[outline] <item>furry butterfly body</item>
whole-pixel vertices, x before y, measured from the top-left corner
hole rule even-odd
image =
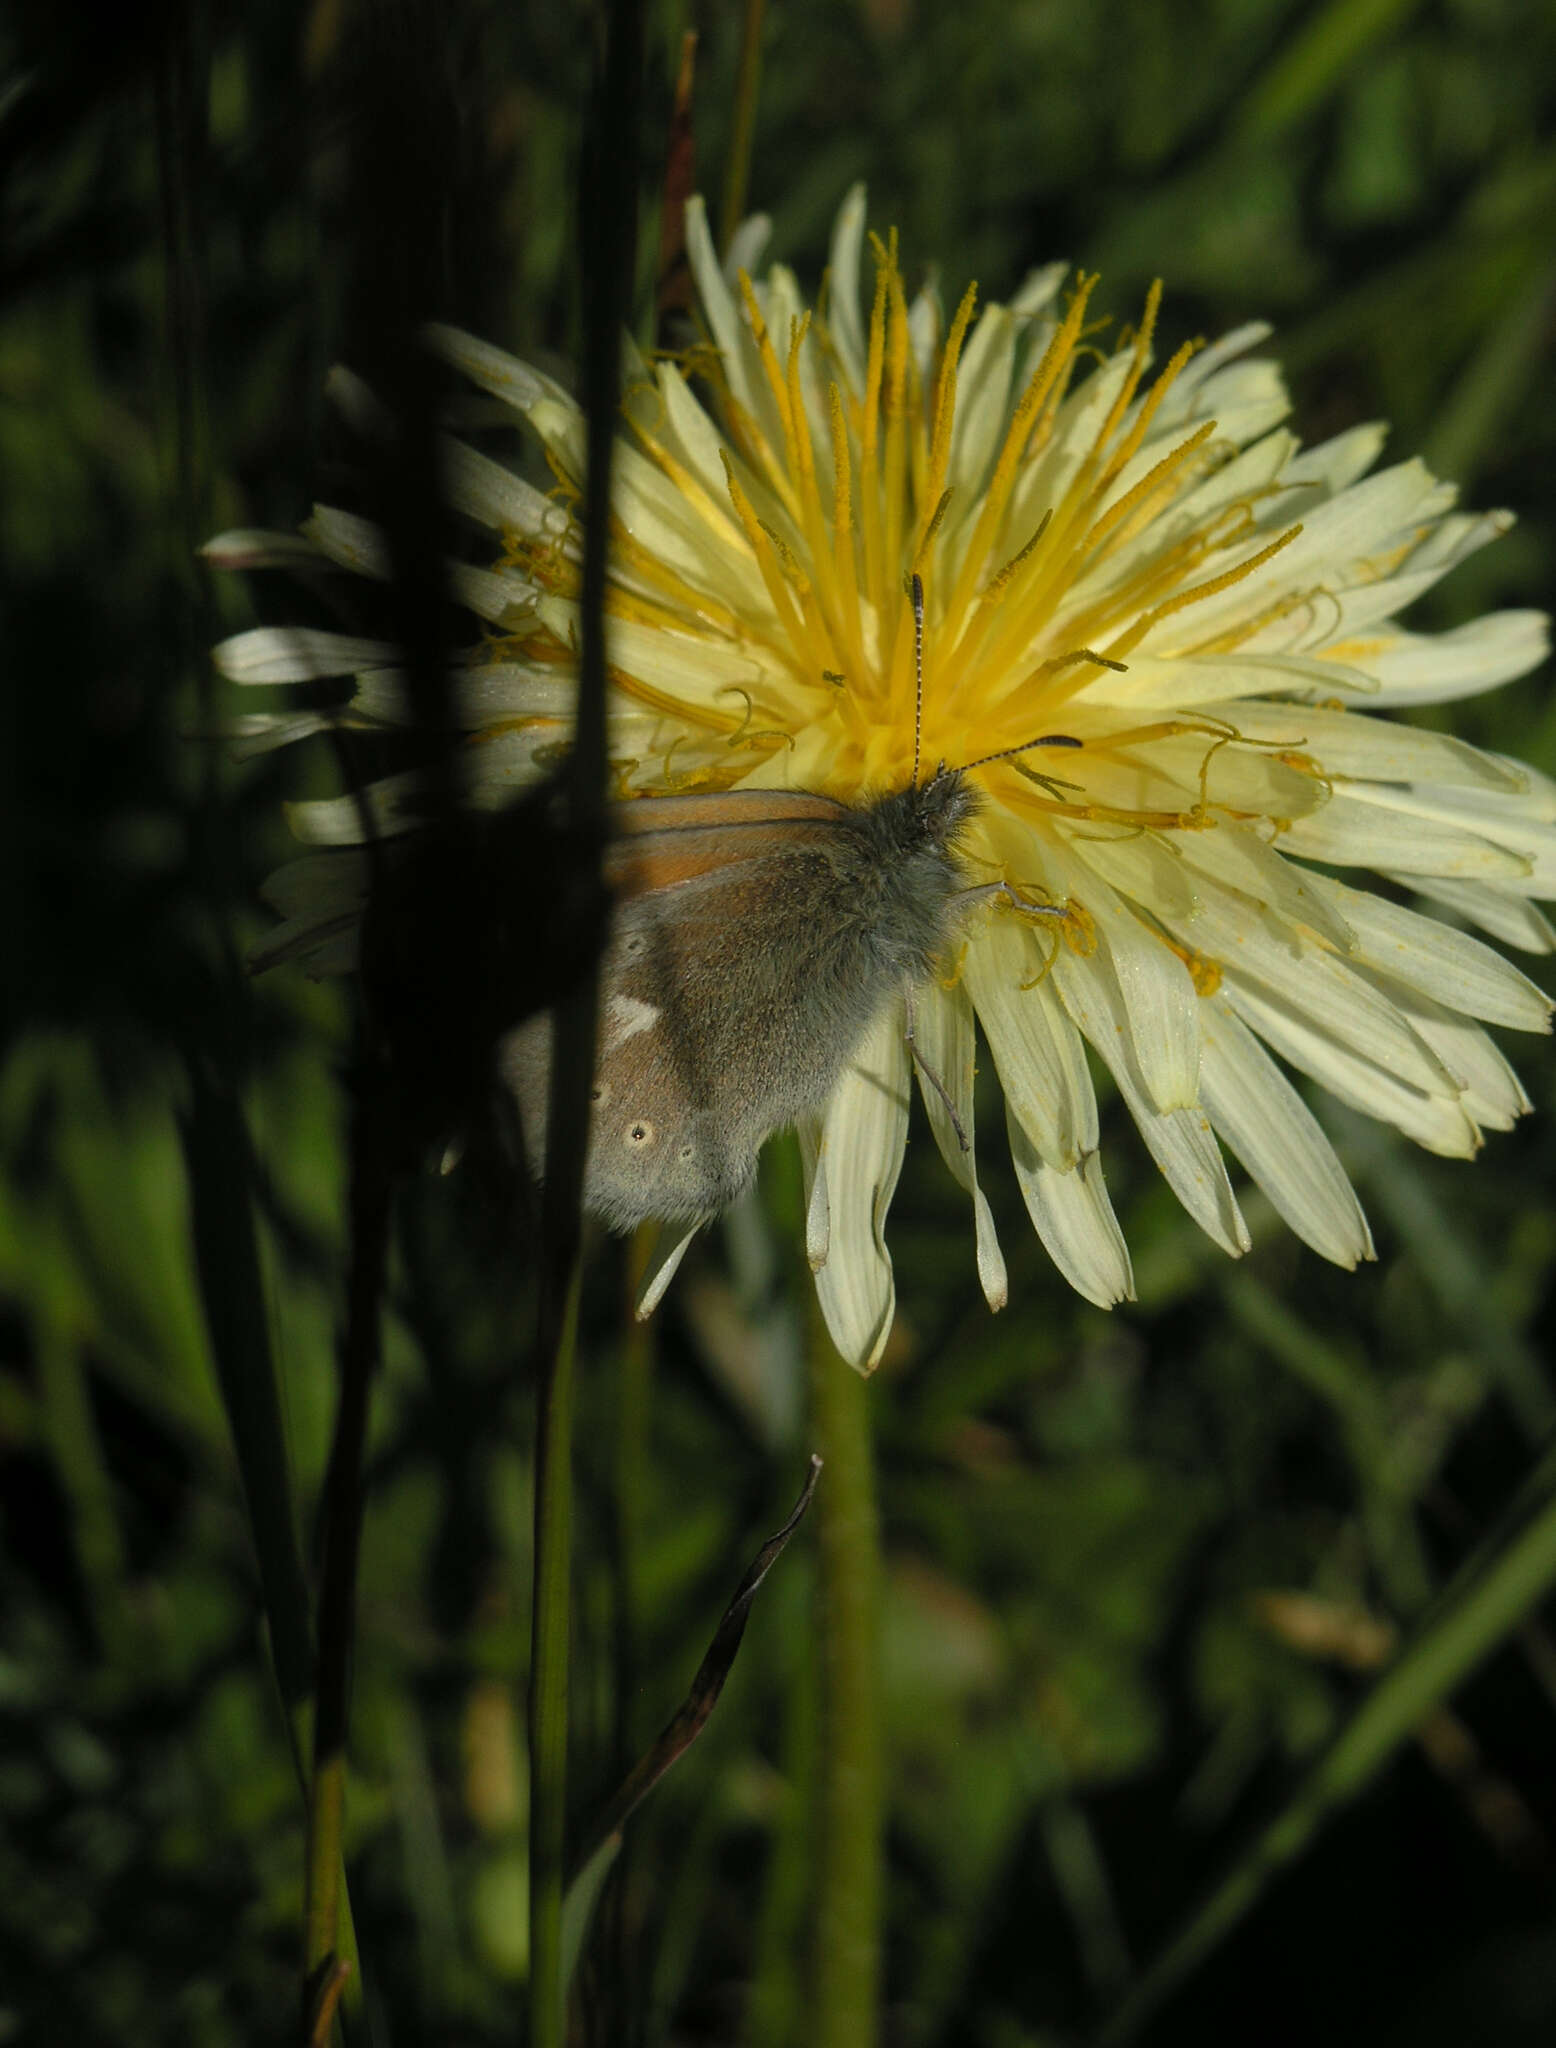
[[[822,1106],[871,1023],[893,995],[928,978],[952,937],[963,879],[954,846],[978,799],[954,769],[856,808],[804,792],[740,791],[643,799],[620,805],[605,870],[616,901],[602,958],[599,1043],[584,1205],[613,1227],[626,1229],[648,1218],[685,1221],[723,1209],[749,1183],[764,1139]],[[550,1018],[541,1015],[512,1034],[502,1051],[503,1072],[518,1101],[531,1159],[541,1167],[550,1056]]]

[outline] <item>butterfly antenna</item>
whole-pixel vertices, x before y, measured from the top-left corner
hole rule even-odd
[[[962,765],[960,772],[964,773],[976,768],[1013,757],[1027,751],[1042,748],[1060,748],[1079,749],[1083,743],[1078,737],[1059,733],[1040,736],[1015,746],[989,754]]]
[[[923,658],[924,596],[922,578],[915,572],[911,578],[910,590],[914,621],[915,701],[914,748],[912,786],[916,788],[919,782],[923,697]]]

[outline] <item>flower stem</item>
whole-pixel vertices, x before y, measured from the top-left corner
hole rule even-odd
[[[745,0],[734,111],[722,198],[719,247],[722,254],[727,251],[746,208],[760,76],[762,34],[765,20],[765,0]]]
[[[566,1794],[570,1563],[572,1398],[583,1256],[581,1212],[587,1156],[599,989],[596,967],[552,1011],[552,1052],[540,1249],[536,1469],[529,1729],[531,1783],[529,2048],[561,2048],[565,2010],[562,1928]],[[605,826],[607,665],[605,603],[609,571],[611,482],[620,391],[620,333],[629,316],[636,257],[636,163],[643,48],[643,0],[610,0],[606,39],[581,163],[580,214],[584,227],[582,383],[586,414],[587,507],[581,580],[578,688],[572,750],[563,777],[570,825],[599,861]]]
[[[531,1770],[529,2048],[558,2048],[563,2038],[564,1993],[561,1940],[566,1792],[571,1510],[571,1425],[582,1264],[575,1255],[562,1295],[554,1345],[543,1358],[537,1417],[534,1582],[529,1703],[529,1741]]]
[[[379,1361],[381,1338],[380,1304],[387,1262],[393,1170],[385,1120],[371,1094],[357,1108],[351,1155],[351,1257],[338,1412],[326,1486],[312,1762],[309,1786],[305,1886],[305,2039],[312,2039],[318,2004],[334,1981],[340,1946],[348,1686],[363,1503],[362,1473],[371,1386]]]
[[[820,1862],[816,1886],[815,2013],[807,2038],[817,2048],[866,2048],[877,2039],[883,1887],[884,1777],[882,1747],[879,1623],[881,1564],[867,1385],[837,1354],[812,1302],[810,1341],[813,1432],[828,1475],[817,1502],[819,1587],[818,1637],[821,1702],[819,1776]]]

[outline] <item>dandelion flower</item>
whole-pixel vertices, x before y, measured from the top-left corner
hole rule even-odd
[[[947,323],[931,292],[908,298],[894,241],[870,240],[874,291],[865,295],[865,197],[855,189],[837,216],[826,292],[812,309],[785,267],[752,279],[766,224],[749,222],[721,266],[699,202],[687,208],[688,244],[707,341],[679,361],[630,361],[612,515],[611,754],[620,797],[690,788],[791,786],[856,803],[909,783],[916,759],[972,769],[983,800],[959,847],[970,885],[995,884],[965,919],[957,955],[915,1002],[923,1100],[941,1155],[973,1199],[979,1279],[993,1307],[1005,1300],[1005,1270],[972,1149],[975,1042],[981,1033],[1002,1082],[1010,1156],[1034,1226],[1070,1286],[1102,1306],[1132,1295],[1130,1259],[1101,1171],[1094,1053],[1181,1204],[1228,1254],[1249,1248],[1223,1145],[1308,1245],[1348,1268],[1371,1253],[1367,1224],[1342,1166],[1287,1069],[1439,1154],[1465,1157],[1530,1105],[1484,1025],[1548,1029],[1545,994],[1465,925],[1532,952],[1554,944],[1535,900],[1556,895],[1556,785],[1523,765],[1381,713],[1478,694],[1534,668],[1548,646],[1541,614],[1504,611],[1436,636],[1402,628],[1396,616],[1459,561],[1509,526],[1507,513],[1468,514],[1417,459],[1375,470],[1384,434],[1369,424],[1305,450],[1284,424],[1289,400],[1256,323],[1154,365],[1155,290],[1134,330],[1100,347],[1090,277],[1052,266],[980,313],[971,290]],[[456,592],[489,627],[454,679],[474,803],[501,804],[566,744],[575,676],[585,423],[576,400],[539,372],[465,335],[439,330],[434,343],[454,366],[528,423],[558,483],[548,496],[461,444],[448,446],[447,487],[459,508],[499,537],[491,568],[453,570]],[[862,1368],[880,1358],[895,1302],[884,1224],[906,1142],[911,1073],[900,1004],[879,1016],[803,1145],[809,1179],[808,1246],[832,1335]],[[258,631],[224,643],[219,664],[239,682],[355,676],[347,722],[391,723],[408,715],[392,647],[333,635]],[[362,870],[318,853],[281,872],[273,893],[287,919],[267,952],[349,965]],[[383,542],[364,522],[320,509],[307,534],[313,548],[354,571],[383,573]],[[299,836],[327,848],[360,838],[358,801],[298,806]],[[923,730],[916,735],[913,622],[904,587],[916,572],[925,591]],[[414,821],[414,785],[401,778],[371,792],[380,832]],[[325,721],[283,712],[248,721],[254,744],[275,744]],[[1077,743],[1060,751],[1010,752],[1051,733]]]

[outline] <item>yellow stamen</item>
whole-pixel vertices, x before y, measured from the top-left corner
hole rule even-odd
[[[1097,437],[1097,447],[1104,447],[1113,434],[1132,400],[1146,368],[1162,296],[1162,280],[1158,278],[1149,286],[1139,329],[1133,340],[1131,364],[1104,425]]]
[[[1031,421],[1060,376],[1079,338],[1088,301],[1098,281],[1096,276],[1081,275],[1065,319],[1051,341],[1015,409],[955,585],[943,613],[955,647],[943,678],[948,694],[959,684],[963,671],[974,654],[973,635],[959,631],[1005,513],[1024,455]]]
[[[806,640],[802,620],[792,592],[786,584],[770,532],[758,517],[736,476],[728,452],[721,450],[732,503],[758,564],[764,583],[780,624],[792,644],[798,646]]]
[[[899,276],[894,269],[889,278],[885,373],[882,388],[885,437],[881,463],[880,492],[884,514],[882,576],[894,584],[902,557],[904,498],[907,457],[907,421],[906,410],[909,334],[906,300]],[[871,593],[884,620],[887,615],[890,593],[886,583]]]
[[[1081,541],[1077,552],[1084,557],[1093,554],[1114,530],[1155,495],[1171,495],[1166,489],[1187,460],[1215,431],[1216,421],[1208,421],[1166,456],[1097,519]]]
[[[865,389],[860,418],[862,502],[866,590],[878,608],[884,577],[884,537],[881,521],[881,499],[877,485],[880,400],[884,374],[886,319],[891,274],[895,267],[895,233],[888,247],[872,236],[877,266],[875,292],[870,324]]]
[[[853,518],[851,457],[842,395],[836,382],[829,386],[829,415],[834,477],[832,525],[832,550],[837,592],[837,616],[844,655],[855,674],[864,675],[865,666]]]
[[[749,275],[741,270],[738,282],[764,374],[777,409],[788,461],[780,459],[763,437],[760,442],[767,480],[792,515],[798,516],[790,476],[794,447],[794,432],[788,387],[768,329],[761,313]]]
[[[801,353],[809,327],[809,314],[795,324],[786,372],[791,423],[791,457],[796,480],[800,522],[810,560],[811,581],[822,617],[835,644],[845,640],[839,591],[819,487],[809,420],[800,378]]]
[[[700,478],[655,438],[633,423],[643,450],[675,487],[678,494],[700,517],[710,530],[711,537],[719,547],[739,552],[743,551],[743,540],[739,529],[704,486]]]
[[[1302,532],[1302,525],[1298,524],[1289,529],[1274,542],[1238,566],[1188,590],[1180,592],[1156,607],[1116,641],[1109,651],[1116,659],[1126,655],[1158,624],[1167,618],[1195,604],[1218,594],[1244,580],[1290,545]]]
[[[914,554],[912,566],[915,571],[921,571],[933,541],[943,522],[953,495],[951,488],[942,492],[930,517],[921,540]]]
[[[1223,980],[1223,970],[1220,963],[1191,949],[1182,946],[1161,934],[1156,934],[1170,951],[1177,956],[1187,969],[1196,992],[1202,998],[1212,997],[1219,991]]]
[[[952,442],[959,359],[976,305],[977,285],[970,283],[959,305],[942,353],[935,393],[934,418],[928,465],[921,501],[939,500],[934,521],[943,516],[945,487]],[[932,523],[915,553],[915,560],[921,559],[933,528]]]

